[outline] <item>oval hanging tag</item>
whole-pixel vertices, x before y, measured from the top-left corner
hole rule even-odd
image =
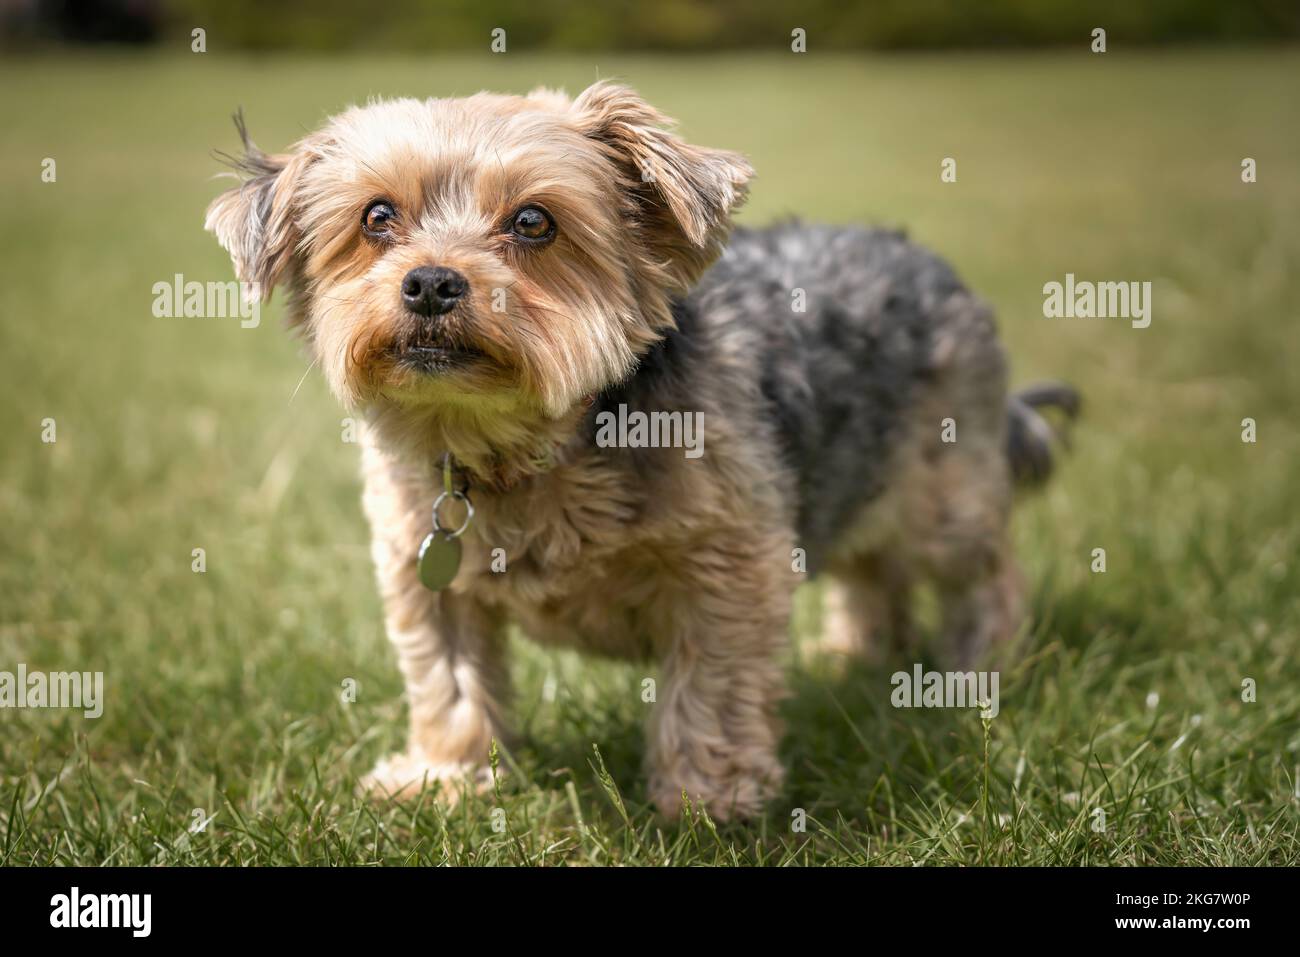
[[[461,543],[456,539],[447,537],[442,531],[434,531],[425,538],[419,550],[417,562],[419,577],[423,585],[433,591],[438,591],[450,584],[457,574],[461,558]]]

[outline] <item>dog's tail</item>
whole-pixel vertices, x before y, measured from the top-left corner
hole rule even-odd
[[[1053,447],[1057,441],[1068,447],[1068,433],[1053,426],[1039,410],[1056,407],[1069,422],[1077,417],[1081,404],[1080,396],[1073,387],[1061,382],[1046,382],[1029,386],[1009,396],[1007,407],[1008,420],[1007,453],[1016,484],[1035,487],[1047,480],[1053,470],[1054,460]]]

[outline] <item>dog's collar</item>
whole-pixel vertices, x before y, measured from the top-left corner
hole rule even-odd
[[[443,491],[450,494],[449,488],[459,494],[468,495],[471,489],[498,494],[506,493],[517,487],[524,478],[550,471],[558,461],[556,447],[548,447],[545,453],[530,458],[524,466],[510,466],[498,464],[487,469],[471,469],[456,461],[451,453],[444,453],[438,464]]]
[[[439,460],[438,467],[441,477],[443,493],[448,494],[457,491],[462,494],[468,494],[471,484],[470,472],[458,463],[449,451],[443,453]]]
[[[471,468],[457,461],[454,454],[448,449],[438,459],[438,468],[443,474],[444,491],[454,488],[467,495],[471,487],[499,494],[511,491],[525,478],[547,473],[557,465],[564,442],[548,443],[540,453],[529,458],[523,466],[510,464],[508,460],[500,460],[493,464]],[[580,400],[581,414],[579,422],[585,421],[597,399],[597,393],[588,393]]]

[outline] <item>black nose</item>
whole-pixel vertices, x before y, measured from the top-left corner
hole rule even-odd
[[[402,299],[407,308],[420,315],[427,317],[448,313],[468,289],[468,282],[461,274],[449,268],[421,266],[407,273],[402,283]]]

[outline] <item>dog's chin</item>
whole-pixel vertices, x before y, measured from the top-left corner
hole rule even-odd
[[[389,349],[381,371],[377,370],[378,396],[404,407],[430,410],[518,411],[523,398],[512,376],[496,361],[480,350],[467,346],[421,343],[407,343]]]

